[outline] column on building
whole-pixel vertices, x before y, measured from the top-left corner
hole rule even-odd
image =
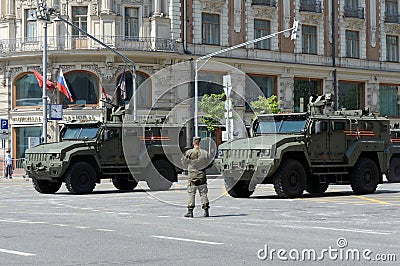
[[[109,14],[111,11],[112,10],[111,5],[112,5],[111,0],[102,0],[101,3],[101,13]]]
[[[6,11],[6,18],[10,19],[15,18],[15,0],[8,0],[6,6],[7,10]]]

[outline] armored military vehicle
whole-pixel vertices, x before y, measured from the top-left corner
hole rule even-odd
[[[228,193],[234,197],[249,197],[254,191],[257,184],[273,184],[277,195],[284,197],[297,197],[303,194],[304,190],[312,194],[320,194],[325,192],[330,184],[350,184],[355,194],[363,194],[374,193],[378,184],[383,182],[383,174],[387,174],[389,178],[400,176],[400,145],[395,145],[391,142],[390,123],[387,118],[377,116],[365,110],[352,110],[330,111],[332,103],[332,96],[311,97],[308,112],[304,113],[274,114],[260,114],[255,120],[252,126],[249,138],[232,140],[219,146],[218,157],[215,161],[215,165],[222,173]]]
[[[26,150],[24,165],[27,174],[32,179],[34,187],[39,193],[54,193],[58,191],[64,181],[70,193],[77,194],[91,193],[94,189],[96,184],[102,179],[111,179],[115,187],[120,190],[133,190],[137,185],[138,181],[145,180],[151,190],[164,190],[169,189],[173,182],[177,182],[177,175],[182,171],[170,162],[180,157],[186,144],[186,129],[178,125],[170,125],[153,120],[146,123],[123,123],[122,120],[125,110],[114,108],[114,112],[107,115],[108,119],[104,122],[96,121],[78,121],[65,124],[60,133],[61,138],[59,142],[42,144]]]

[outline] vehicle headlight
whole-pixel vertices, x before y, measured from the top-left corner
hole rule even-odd
[[[223,157],[224,155],[224,154],[223,150],[218,150],[218,157]]]
[[[262,149],[264,150],[260,150],[258,154],[260,158],[261,157],[269,157],[271,153],[271,150],[269,149]]]
[[[50,156],[50,160],[60,159],[58,158],[60,158],[60,154],[58,153],[54,154],[51,154]]]

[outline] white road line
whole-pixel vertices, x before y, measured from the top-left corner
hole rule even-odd
[[[0,252],[4,253],[15,254],[13,255],[28,256],[36,256],[36,254],[30,253],[22,252],[11,250],[4,249],[0,249]]]
[[[188,239],[183,238],[179,238],[164,236],[160,236],[154,235],[151,237],[155,238],[164,239],[175,240],[179,241],[192,242],[204,244],[217,245],[222,245],[225,243],[214,242],[198,240]]]
[[[160,215],[156,217],[163,218],[168,218],[169,216],[164,215]]]
[[[116,230],[106,229],[95,229],[96,231],[109,232],[113,232]]]
[[[53,224],[51,225],[63,227],[68,227],[68,225],[64,224]]]
[[[350,229],[334,228],[324,227],[302,226],[284,225],[278,225],[281,227],[289,228],[308,229],[319,229],[323,230],[342,231],[347,232],[362,233],[371,234],[386,235],[390,235],[394,233],[392,232],[376,231],[360,229]]]

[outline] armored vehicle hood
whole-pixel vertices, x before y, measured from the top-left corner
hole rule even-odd
[[[67,141],[51,143],[41,144],[39,145],[26,150],[25,152],[26,154],[33,153],[50,153],[55,154],[78,147],[83,145],[83,141],[81,140],[77,140],[79,141]],[[86,143],[92,142],[90,141],[86,141]]]

